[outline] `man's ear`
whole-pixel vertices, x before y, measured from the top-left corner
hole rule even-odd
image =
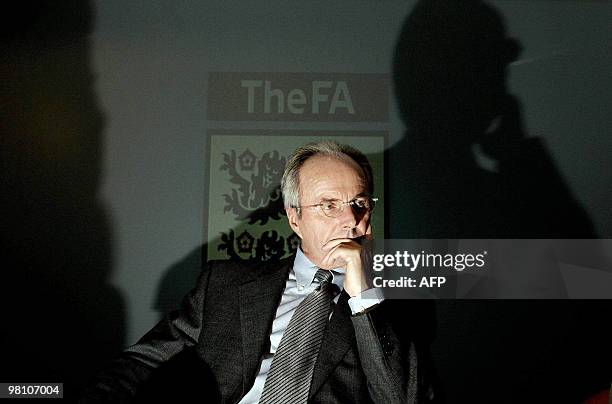
[[[292,230],[301,238],[302,238],[302,234],[301,234],[299,222],[300,222],[296,208],[285,208],[285,209],[289,224]]]

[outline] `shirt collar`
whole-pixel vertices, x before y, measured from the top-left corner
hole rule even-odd
[[[303,252],[300,246],[297,250],[294,262],[293,268],[298,285],[310,286],[313,281],[316,273],[319,268],[309,260]],[[336,268],[331,270],[332,276],[333,276],[332,283],[342,290],[343,286],[345,272],[344,268]]]

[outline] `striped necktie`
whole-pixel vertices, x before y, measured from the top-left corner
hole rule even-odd
[[[266,379],[261,398],[259,402],[267,404],[306,403],[307,401],[315,363],[318,355],[324,333],[329,317],[333,295],[332,275],[330,271],[319,269],[315,276],[315,280],[319,282],[319,286],[300,303],[287,326],[272,362],[271,367]]]

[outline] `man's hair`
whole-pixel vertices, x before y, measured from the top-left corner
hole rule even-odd
[[[296,207],[300,205],[299,182],[299,170],[308,159],[314,156],[327,156],[343,160],[348,157],[356,163],[360,168],[367,187],[367,190],[370,195],[373,193],[373,176],[371,166],[366,156],[356,149],[348,145],[338,143],[334,141],[320,141],[306,144],[296,149],[289,158],[286,164],[281,184],[282,195],[285,208]]]

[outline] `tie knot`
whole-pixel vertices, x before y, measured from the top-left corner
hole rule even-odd
[[[318,270],[315,275],[315,280],[316,280],[322,285],[325,283],[330,283],[333,277],[331,271],[322,269],[318,269]]]

